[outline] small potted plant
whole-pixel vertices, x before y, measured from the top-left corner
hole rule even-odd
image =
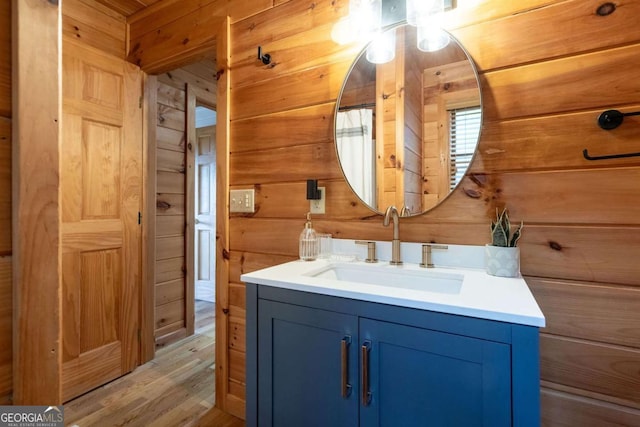
[[[485,246],[485,262],[486,272],[491,275],[503,277],[518,277],[520,274],[520,252],[517,243],[521,236],[523,225],[522,221],[514,230],[511,230],[511,226],[506,207],[499,213],[496,209],[496,221],[492,221],[491,226],[491,231],[492,243]]]

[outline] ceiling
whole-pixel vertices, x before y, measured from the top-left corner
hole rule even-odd
[[[115,11],[127,17],[128,17],[139,11],[162,0],[95,0],[99,3],[102,4]]]

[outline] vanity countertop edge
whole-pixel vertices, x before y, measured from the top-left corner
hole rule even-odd
[[[307,261],[297,260],[240,275],[243,282],[280,288],[392,305],[517,324],[528,326],[545,327],[545,318],[523,277],[507,278],[491,276],[481,269],[450,268],[438,267],[429,269],[429,274],[460,274],[464,276],[460,292],[455,294],[433,292],[411,289],[405,289],[355,282],[317,278],[309,275],[310,272],[329,265],[330,261],[325,260]],[[406,264],[401,267],[403,271],[420,272],[421,268],[416,265]],[[385,265],[374,267],[389,271],[399,267]],[[363,262],[354,262],[353,265],[367,265]]]

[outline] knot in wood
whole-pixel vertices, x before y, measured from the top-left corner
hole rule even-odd
[[[553,241],[549,241],[548,243],[550,248],[557,251],[562,251],[562,245],[561,245],[557,242]]]
[[[596,13],[599,16],[607,16],[611,14],[616,10],[616,6],[613,2],[608,2],[601,5],[597,8]]]
[[[470,189],[464,188],[463,190],[468,197],[472,198],[477,199],[481,198],[482,194],[481,192],[475,189]]]
[[[472,174],[468,176],[470,177],[470,179],[477,185],[480,187],[484,187],[487,180],[487,178],[485,174]]]

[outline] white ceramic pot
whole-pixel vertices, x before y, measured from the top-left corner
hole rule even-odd
[[[519,277],[520,273],[520,247],[500,247],[487,244],[485,247],[485,266],[487,274],[502,277]]]

